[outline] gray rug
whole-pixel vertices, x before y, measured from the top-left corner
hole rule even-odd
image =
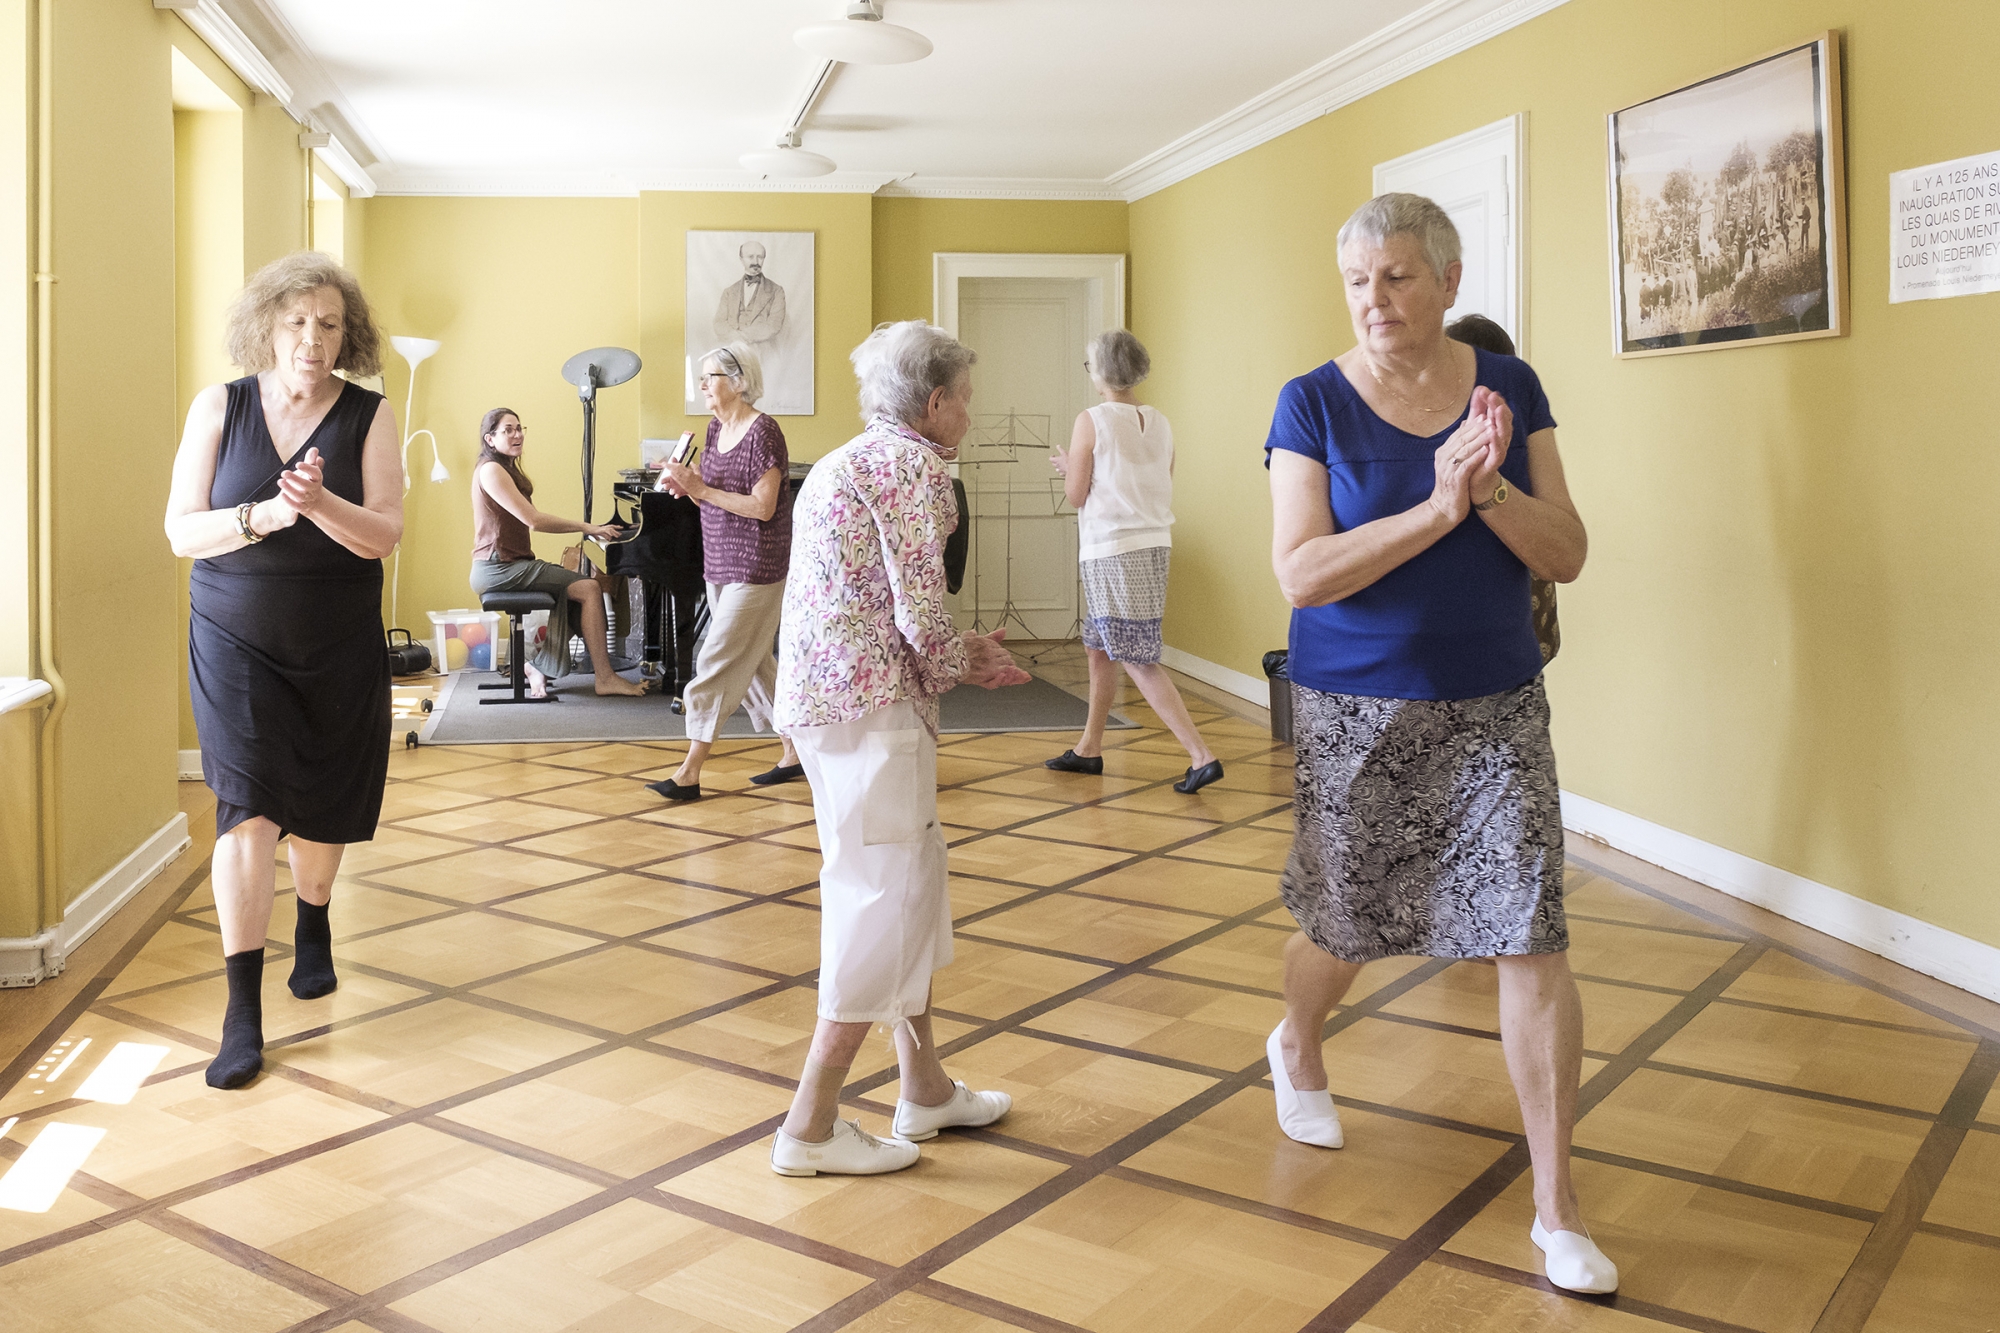
[[[495,679],[485,672],[457,672],[439,698],[420,738],[427,745],[600,741],[685,740],[685,724],[662,696],[600,697],[593,693],[589,676],[575,675],[557,682],[558,702],[553,704],[480,706],[478,684]],[[960,686],[943,696],[941,730],[947,733],[1080,731],[1087,717],[1087,702],[1038,677],[1024,685],[991,690]],[[719,739],[763,737],[740,708],[721,725]],[[1108,726],[1123,730],[1135,725],[1114,711]]]

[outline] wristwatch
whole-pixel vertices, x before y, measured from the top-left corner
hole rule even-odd
[[[251,519],[253,503],[247,502],[238,506],[234,512],[239,533],[248,544],[255,544],[264,540],[265,535],[257,533],[252,526]]]
[[[1510,492],[1504,477],[1499,482],[1492,496],[1485,503],[1474,503],[1471,508],[1476,511],[1483,512],[1492,509],[1505,502],[1509,497]]]

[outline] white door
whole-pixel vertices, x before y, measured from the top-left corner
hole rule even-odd
[[[1510,333],[1522,355],[1526,354],[1522,300],[1522,118],[1517,115],[1375,167],[1374,192],[1405,192],[1429,196],[1449,214],[1460,233],[1463,269],[1459,293],[1450,317],[1476,313],[1492,318]]]
[[[1076,415],[1095,400],[1083,364],[1091,321],[1089,283],[1083,279],[986,277],[960,279],[957,337],[980,355],[973,372],[972,428],[960,453],[959,469],[973,516],[967,576],[954,610],[962,627],[989,630],[1003,623],[1015,638],[1058,639],[1073,636],[1078,607],[1076,518],[1048,461],[1053,449],[1067,446]]]

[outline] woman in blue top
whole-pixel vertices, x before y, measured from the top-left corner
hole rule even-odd
[[[1586,533],[1566,490],[1548,402],[1528,365],[1447,339],[1442,322],[1460,283],[1459,236],[1443,209],[1421,196],[1388,193],[1361,207],[1338,233],[1340,267],[1358,346],[1282,390],[1267,447],[1274,508],[1274,570],[1293,611],[1290,649],[1297,759],[1294,847],[1281,882],[1284,900],[1303,930],[1286,949],[1286,1017],[1267,1042],[1280,1125],[1292,1139],[1333,1148],[1342,1144],[1318,1034],[1364,962],[1397,954],[1497,960],[1502,1037],[1534,1164],[1535,1239],[1553,1284],[1589,1293],[1615,1290],[1618,1272],[1585,1233],[1570,1177],[1569,1152],[1581,1063],[1581,1002],[1567,964],[1560,807],[1528,580],[1573,581],[1586,558]]]

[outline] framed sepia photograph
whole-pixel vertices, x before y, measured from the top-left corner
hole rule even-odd
[[[1846,334],[1843,148],[1838,36],[1832,32],[1610,114],[1608,119],[1614,352],[1624,357]]]
[[[814,414],[814,286],[815,232],[692,231],[687,231],[685,337],[685,411],[692,416],[706,413],[694,381],[702,355],[730,342],[746,344],[760,361],[764,390],[755,406],[771,416]]]

